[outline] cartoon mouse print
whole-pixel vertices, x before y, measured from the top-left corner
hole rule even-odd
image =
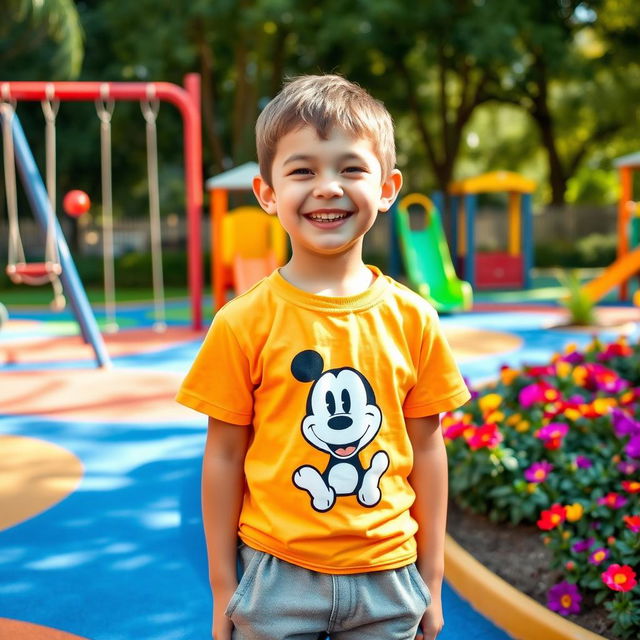
[[[302,465],[293,473],[293,482],[296,487],[307,492],[311,498],[311,505],[316,511],[325,512],[333,508],[337,496],[355,495],[359,504],[365,507],[374,507],[381,500],[380,479],[389,467],[389,458],[386,452],[381,450],[373,455],[369,468],[365,469],[360,462],[359,454],[375,437],[381,427],[382,415],[376,403],[374,392],[368,380],[358,371],[349,367],[333,369],[323,372],[324,363],[320,354],[312,350],[306,350],[297,354],[292,361],[291,372],[299,382],[313,382],[307,398],[306,415],[301,423],[302,434],[309,444],[329,455],[328,465],[321,471],[310,465]]]

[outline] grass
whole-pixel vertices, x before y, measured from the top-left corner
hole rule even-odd
[[[0,288],[0,301],[8,307],[15,307],[48,306],[53,297],[51,288],[44,286],[40,287],[18,286],[11,285],[5,288]],[[149,288],[136,288],[126,289],[116,290],[116,303],[139,302],[154,302],[153,290]],[[188,290],[184,287],[166,287],[165,292],[165,300],[188,298]],[[104,304],[105,298],[103,289],[87,289],[87,295],[91,304],[96,305]]]

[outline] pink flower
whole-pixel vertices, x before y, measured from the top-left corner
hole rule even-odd
[[[560,393],[556,388],[545,382],[539,382],[523,387],[519,394],[519,403],[522,407],[527,408],[535,404],[541,403],[543,404],[555,402],[561,399]]]
[[[539,483],[545,481],[550,473],[553,469],[553,465],[545,461],[534,463],[524,471],[524,476],[527,481],[534,483]]]
[[[562,440],[569,430],[569,426],[565,423],[553,422],[546,425],[537,431],[535,435],[541,440],[542,440],[546,449],[553,450],[558,449],[562,444]]]
[[[487,424],[480,427],[477,427],[469,439],[468,442],[469,447],[473,450],[477,450],[481,448],[494,448],[502,441],[503,437],[496,424]]]
[[[615,591],[623,592],[627,592],[634,588],[637,584],[636,573],[630,566],[626,565],[612,564],[606,571],[601,574],[602,580],[606,586]]]
[[[621,461],[617,466],[618,470],[625,475],[631,475],[635,473],[640,467],[636,462],[630,461]]]
[[[448,439],[453,440],[461,436],[464,432],[470,426],[461,421],[460,421],[449,426],[444,429],[443,436]]]
[[[607,506],[613,509],[618,509],[626,505],[629,500],[622,495],[615,492],[610,492],[603,497],[602,497],[597,500],[598,504],[601,505]]]

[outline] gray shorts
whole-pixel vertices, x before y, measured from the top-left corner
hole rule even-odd
[[[332,640],[414,640],[420,622],[432,598],[414,563],[398,569],[343,575],[325,574],[302,568],[241,544],[239,554],[242,569],[239,583],[225,613],[234,624],[233,640],[322,640],[328,632]]]

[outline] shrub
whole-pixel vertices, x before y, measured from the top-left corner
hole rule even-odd
[[[549,590],[549,607],[565,615],[579,611],[583,594],[588,594],[606,607],[614,623],[613,632],[624,638],[638,637],[640,630],[640,595],[637,583],[640,545],[640,347],[622,340],[606,345],[595,340],[583,353],[571,348],[548,365],[525,367],[521,370],[501,368],[499,381],[475,394],[466,409],[443,417],[443,427],[449,455],[452,497],[463,507],[488,516],[491,520],[536,523],[543,532],[543,540],[553,554],[552,569],[563,571],[564,579]]]

